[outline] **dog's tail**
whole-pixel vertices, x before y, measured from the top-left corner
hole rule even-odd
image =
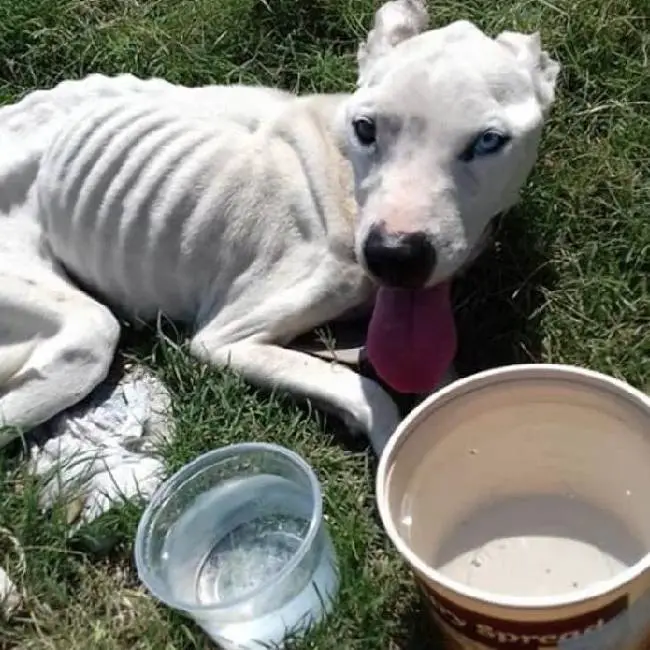
[[[17,102],[0,108],[0,213],[7,212],[15,204],[24,200],[36,177],[41,158],[53,136],[69,117],[72,112],[86,105],[90,106],[101,99],[136,94],[154,94],[166,92],[174,86],[160,79],[143,80],[129,74],[110,77],[94,73],[80,80],[65,81],[50,89],[33,91]]]

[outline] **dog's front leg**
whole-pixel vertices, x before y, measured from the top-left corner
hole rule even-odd
[[[220,347],[216,347],[210,344],[209,328],[197,334],[191,344],[192,354],[206,362],[222,367],[229,367],[240,374],[251,383],[263,388],[278,389],[309,400],[322,409],[340,416],[349,427],[368,436],[375,452],[379,457],[399,421],[399,415],[396,405],[386,392],[375,382],[359,375],[346,367],[316,358],[304,353],[251,339]]]

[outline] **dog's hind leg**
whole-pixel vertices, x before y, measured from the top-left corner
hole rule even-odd
[[[111,364],[119,336],[119,324],[108,309],[91,299],[46,267],[35,267],[30,264],[33,260],[25,259],[25,267],[18,269],[0,265],[0,447],[9,442],[21,431],[28,431],[84,398],[106,377]]]

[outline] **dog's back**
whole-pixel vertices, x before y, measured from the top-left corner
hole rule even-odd
[[[300,248],[296,243],[324,238],[330,228],[321,220],[335,218],[337,210],[324,203],[341,201],[338,176],[322,173],[322,161],[332,148],[304,100],[261,89],[236,87],[188,90],[164,101],[130,97],[104,101],[70,116],[68,125],[57,134],[41,162],[36,184],[42,228],[54,255],[78,281],[105,298],[108,303],[140,318],[149,319],[161,311],[172,318],[194,321],[207,301],[233,301],[234,295],[289,257],[288,251]]]

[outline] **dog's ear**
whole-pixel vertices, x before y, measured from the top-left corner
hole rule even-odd
[[[532,76],[536,91],[542,110],[546,113],[555,99],[555,91],[557,79],[560,69],[559,63],[551,58],[542,48],[540,34],[536,32],[532,34],[525,34],[514,32],[506,31],[497,36],[496,41],[511,51],[528,69]]]
[[[359,68],[359,84],[363,83],[365,75],[374,62],[379,59],[400,43],[424,31],[428,25],[428,16],[424,0],[392,0],[382,5],[375,15],[372,28],[368,35],[366,42],[360,45],[357,57]]]

